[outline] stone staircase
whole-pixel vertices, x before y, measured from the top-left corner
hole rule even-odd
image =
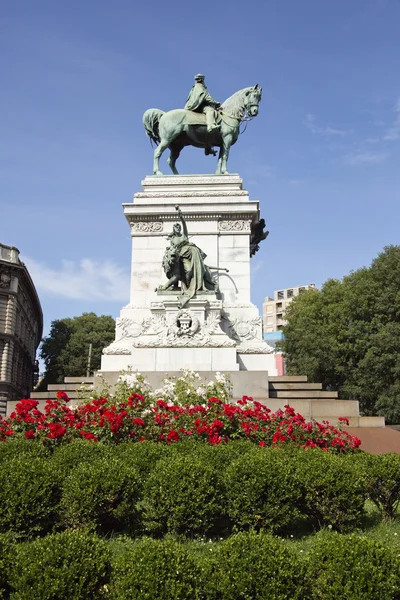
[[[269,393],[269,398],[257,398],[274,412],[288,404],[308,420],[313,419],[320,422],[325,420],[334,425],[339,422],[339,417],[345,417],[349,419],[349,426],[353,428],[385,428],[384,417],[365,417],[359,415],[359,401],[339,400],[337,391],[322,391],[322,384],[314,383],[307,383],[307,376],[270,376],[268,379]],[[31,398],[36,399],[40,402],[41,409],[47,399],[55,399],[57,391],[66,391],[73,404],[77,404],[82,397],[82,385],[87,392],[94,388],[94,377],[66,377],[63,384],[49,384],[47,392],[32,392]],[[9,402],[8,413],[14,409],[15,403]]]

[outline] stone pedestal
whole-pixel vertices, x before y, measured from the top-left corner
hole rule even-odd
[[[267,371],[272,375],[277,374],[272,349],[262,339],[262,321],[257,308],[250,300],[250,253],[255,254],[254,235],[259,219],[259,202],[250,200],[239,175],[173,175],[168,176],[147,176],[142,183],[142,191],[135,194],[133,203],[124,204],[124,213],[131,228],[132,240],[132,259],[130,303],[122,309],[116,324],[116,337],[114,342],[103,351],[101,371],[117,371],[130,368],[146,371],[175,371],[185,367],[199,371]],[[218,291],[197,295],[182,307],[182,299],[177,291],[157,292],[156,288],[167,281],[162,266],[163,257],[173,225],[178,221],[176,205],[180,206],[188,227],[189,237],[208,256],[205,260],[218,284]],[[219,271],[214,267],[226,268],[229,272]]]

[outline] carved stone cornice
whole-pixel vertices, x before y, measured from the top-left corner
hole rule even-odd
[[[161,192],[157,191],[141,192],[134,193],[134,198],[148,199],[153,198],[175,198],[198,197],[215,197],[238,196],[244,196],[248,197],[249,193],[245,190],[203,190],[181,191],[167,191]]]
[[[242,184],[242,178],[238,175],[219,175],[212,174],[208,175],[179,176],[153,176],[147,177],[142,182],[143,186],[157,186],[198,185],[213,185],[236,184]]]

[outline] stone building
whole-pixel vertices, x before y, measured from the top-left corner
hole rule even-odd
[[[43,323],[43,317],[40,302],[32,280],[26,267],[19,257],[19,252],[16,248],[0,244],[0,414],[6,414],[7,401],[16,400],[29,396],[34,384],[37,374],[36,351],[42,337]]]
[[[315,284],[313,283],[303,286],[298,286],[291,288],[275,291],[273,298],[267,296],[263,304],[263,325],[265,333],[277,332],[281,330],[286,323],[285,317],[284,316],[287,305],[297,296],[308,289],[315,289]]]

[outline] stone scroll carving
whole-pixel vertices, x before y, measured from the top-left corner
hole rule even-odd
[[[250,221],[246,220],[225,220],[223,221],[219,221],[218,226],[220,231],[250,231]]]
[[[160,221],[154,221],[144,222],[146,221],[141,222],[132,220],[130,223],[132,232],[144,233],[148,233],[163,232],[163,223]]]

